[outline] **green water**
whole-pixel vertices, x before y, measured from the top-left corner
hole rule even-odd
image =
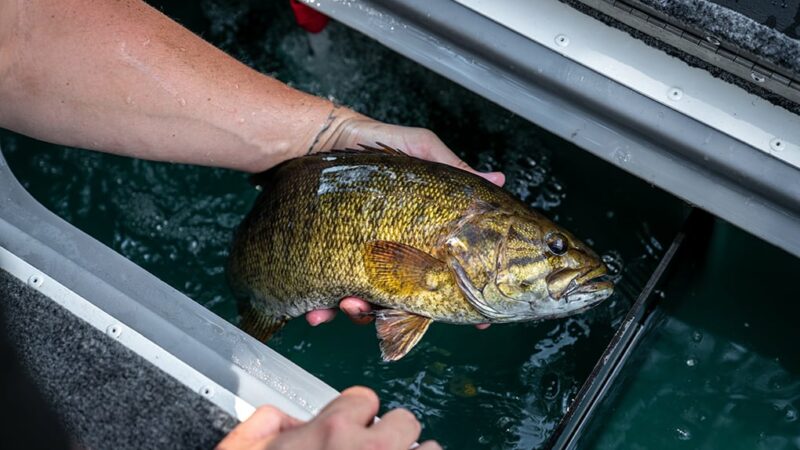
[[[607,449],[800,449],[800,330],[795,323],[800,311],[795,279],[800,273],[800,260],[762,242],[729,225],[719,222],[715,227],[707,259],[703,261],[684,261],[664,288],[664,299],[661,306],[662,320],[649,334],[635,353],[635,358],[623,373],[623,379],[596,416],[591,432],[584,435],[582,448]]]
[[[470,327],[435,324],[415,351],[398,363],[381,363],[373,326],[358,327],[341,318],[315,329],[296,319],[269,345],[336,388],[362,383],[377,390],[386,407],[404,406],[415,412],[424,424],[424,438],[435,438],[450,448],[536,448],[544,442],[597,359],[682,220],[685,204],[397,55],[337,23],[313,39],[294,26],[287,2],[228,2],[211,0],[191,5],[175,2],[161,5],[165,12],[244,62],[304,90],[328,96],[384,121],[432,128],[467,161],[481,169],[501,169],[508,175],[508,189],[587,240],[604,256],[619,280],[617,293],[598,308],[578,317],[535,324],[494,326],[483,332]],[[140,161],[46,144],[2,131],[0,142],[16,176],[43,205],[226,319],[236,323],[235,305],[224,280],[223,268],[232,231],[257,196],[243,174],[222,170]]]

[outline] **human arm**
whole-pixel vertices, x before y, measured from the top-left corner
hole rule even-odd
[[[381,123],[324,99],[298,91],[242,64],[140,0],[96,0],[28,1],[0,0],[0,125],[41,140],[147,159],[223,167],[258,173],[286,159],[312,152],[379,142],[401,148],[418,157],[473,171],[428,130]],[[499,184],[503,176],[497,173],[483,175]]]
[[[420,424],[408,410],[394,409],[383,416],[381,421],[373,425],[373,420],[378,411],[379,401],[374,392],[361,386],[345,390],[342,394],[323,409],[315,418],[308,422],[299,421],[272,407],[261,407],[247,420],[238,426],[217,446],[217,450],[267,450],[290,449],[317,450],[351,450],[368,449],[407,450],[420,436]],[[416,448],[423,450],[435,450],[441,448],[436,442],[428,441]]]
[[[428,130],[381,123],[331,102],[291,88],[240,63],[143,2],[135,0],[97,0],[29,1],[0,0],[0,126],[51,142],[148,159],[223,167],[258,173],[286,159],[312,152],[382,142],[421,158],[441,162],[474,172]],[[340,305],[353,318],[370,309],[365,301],[348,297]],[[313,326],[333,319],[333,309],[309,312],[307,319]],[[504,181],[501,173],[480,174],[499,185]]]

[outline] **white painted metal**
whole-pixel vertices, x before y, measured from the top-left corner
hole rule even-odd
[[[224,410],[241,421],[247,419],[255,410],[254,406],[218,384],[154,343],[56,281],[4,248],[0,246],[0,267],[32,288],[35,289],[90,325],[103,332],[194,391],[204,396]]]
[[[682,61],[631,37],[625,32],[608,26],[556,0],[452,0],[560,54],[656,101],[799,168],[800,164],[800,117],[738,87],[715,78],[704,70],[691,67]]]

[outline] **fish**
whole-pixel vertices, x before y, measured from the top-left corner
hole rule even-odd
[[[607,279],[607,268],[596,253],[570,233],[501,188],[476,175],[448,165],[415,158],[399,150],[380,144],[359,149],[338,150],[290,159],[253,178],[262,191],[234,234],[226,271],[230,287],[239,300],[242,329],[265,342],[289,320],[315,309],[336,307],[341,298],[354,295],[376,305],[374,313],[382,360],[395,361],[406,355],[419,342],[433,321],[454,324],[508,323],[561,318],[587,310],[612,295],[614,284]]]

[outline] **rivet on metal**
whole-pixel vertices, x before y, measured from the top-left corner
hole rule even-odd
[[[773,138],[770,142],[770,148],[774,151],[782,151],[786,146],[786,144],[781,139],[777,138]]]
[[[668,94],[669,99],[670,99],[674,101],[678,101],[682,99],[683,95],[683,93],[682,89],[675,87],[669,89]]]
[[[213,397],[215,392],[213,388],[209,386],[203,386],[199,391],[200,394],[205,397],[209,398]]]
[[[754,71],[752,73],[751,71],[751,76],[752,80],[758,83],[762,83],[766,81],[767,77],[767,76],[758,72]]]
[[[560,34],[555,37],[555,42],[558,46],[562,47],[566,47],[569,45],[570,41],[569,37],[563,34]]]
[[[34,274],[29,277],[27,282],[29,286],[36,288],[40,287],[43,284],[44,278],[42,275],[38,274]]]
[[[122,327],[119,323],[116,323],[109,325],[106,330],[107,334],[112,337],[115,338],[119,338],[122,332]]]

